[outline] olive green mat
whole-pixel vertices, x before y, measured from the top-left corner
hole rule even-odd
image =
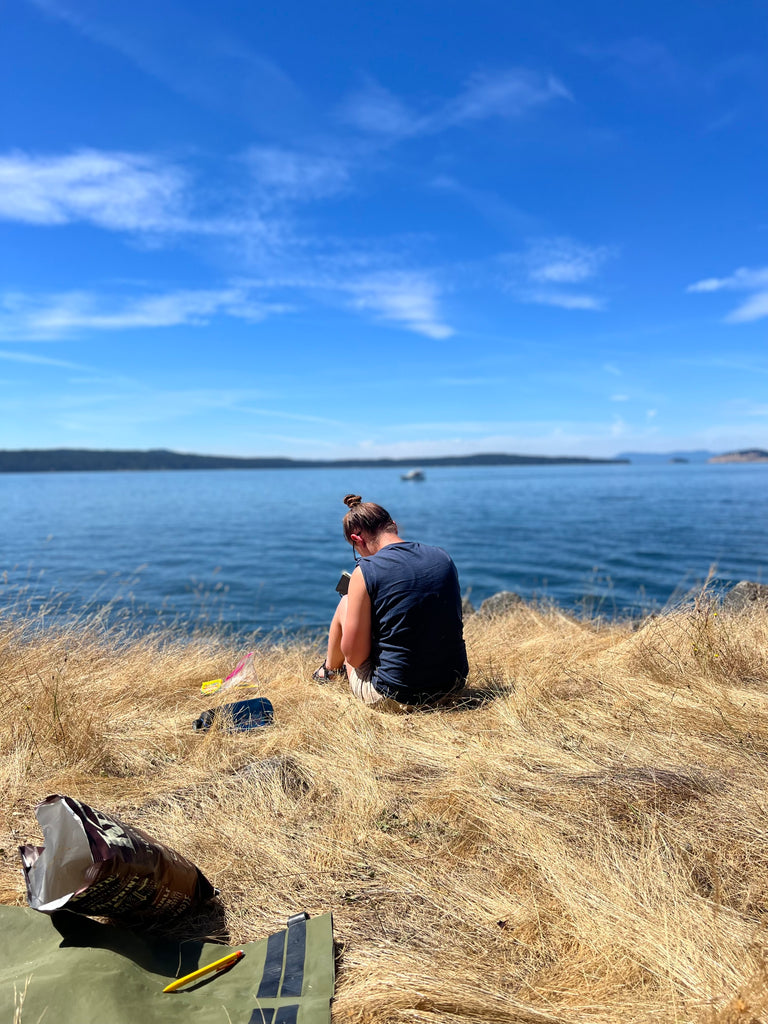
[[[220,1024],[329,1024],[334,984],[334,952],[331,914],[304,920],[302,914],[290,919],[289,927],[261,941],[237,947],[195,941],[181,942],[98,922],[64,910],[48,916],[28,908],[0,906],[0,1020],[21,1024]],[[220,958],[238,948],[244,949],[245,957],[230,968],[171,994],[161,992],[168,983]]]

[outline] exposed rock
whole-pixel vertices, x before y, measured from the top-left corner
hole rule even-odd
[[[502,591],[495,594],[483,601],[476,613],[487,618],[504,614],[523,602],[523,599],[516,593],[508,591]]]
[[[709,463],[750,462],[768,462],[768,451],[760,449],[747,449],[727,453],[709,458]]]
[[[768,585],[749,581],[740,581],[729,591],[723,597],[722,606],[724,611],[733,612],[739,612],[760,606],[768,607]]]

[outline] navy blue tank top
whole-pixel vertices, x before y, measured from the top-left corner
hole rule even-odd
[[[359,563],[371,602],[372,618],[372,683],[378,691],[403,703],[423,704],[451,692],[463,683],[468,673],[467,656],[463,638],[461,600],[457,570],[449,555],[441,548],[409,541],[387,545],[374,555],[362,559]]]

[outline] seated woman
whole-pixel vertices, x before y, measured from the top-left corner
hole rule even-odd
[[[449,555],[441,548],[402,539],[389,513],[378,504],[363,501],[359,495],[348,495],[343,499],[349,510],[342,521],[345,537],[360,558],[350,579],[348,593],[341,598],[330,627],[326,660],[312,678],[321,683],[346,669],[353,693],[367,704],[383,710],[402,711],[420,705],[440,703],[464,685],[468,671],[467,656],[463,637],[461,600],[457,570]]]

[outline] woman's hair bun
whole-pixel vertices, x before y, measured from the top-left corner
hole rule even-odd
[[[362,499],[360,495],[348,494],[343,499],[345,505],[347,505],[350,509],[362,503]]]

